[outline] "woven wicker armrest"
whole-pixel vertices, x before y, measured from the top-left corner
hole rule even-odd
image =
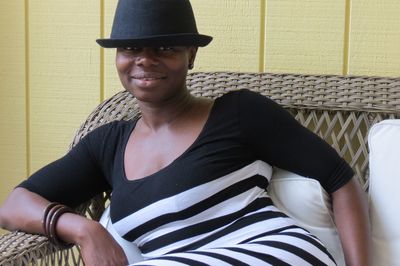
[[[59,249],[50,243],[46,237],[39,235],[34,235],[16,231],[9,233],[0,236],[0,265],[27,265],[30,263],[35,263],[39,259],[45,257],[45,255],[53,253]]]
[[[83,263],[79,250],[76,246],[68,249],[64,249],[53,244],[44,236],[15,231],[15,232],[8,233],[0,236],[0,265],[4,266],[9,265],[9,266],[22,265],[83,265]]]

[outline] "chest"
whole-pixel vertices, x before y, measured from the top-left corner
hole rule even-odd
[[[135,136],[130,133],[130,137],[126,139],[126,144],[121,147],[120,159],[115,163],[110,178],[113,188],[112,201],[113,205],[112,212],[113,220],[118,220],[160,199],[168,198],[194,187],[207,183],[236,170],[254,161],[253,153],[240,140],[238,131],[234,125],[238,123],[232,119],[225,123],[208,123],[203,129],[199,128],[191,133],[166,135],[151,139],[144,138],[140,141],[135,141]],[[177,206],[181,204],[180,200],[171,204]],[[194,200],[199,195],[192,195]]]
[[[134,130],[131,135],[127,143],[124,155],[124,168],[127,179],[134,180],[142,178],[153,174],[159,171],[169,165],[175,160],[184,154],[196,140],[200,135],[202,127],[201,125],[192,125],[177,131],[165,130],[156,134],[141,134]]]

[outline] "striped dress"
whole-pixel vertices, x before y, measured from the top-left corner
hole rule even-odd
[[[145,261],[132,265],[310,265],[335,265],[333,259],[319,240],[308,232],[295,225],[294,221],[275,208],[267,194],[265,188],[271,176],[272,168],[267,164],[261,161],[256,161],[240,169],[211,181],[201,184],[155,202],[142,208],[113,224],[118,233],[133,242],[140,248]]]
[[[266,192],[273,165],[318,180],[329,194],[341,187],[353,176],[353,172],[344,160],[326,143],[296,122],[294,118],[273,101],[256,93],[244,90],[224,94],[215,100],[208,119],[200,134],[191,146],[170,164],[154,174],[132,181],[125,175],[124,155],[126,145],[137,120],[112,122],[91,132],[62,158],[40,170],[20,185],[50,200],[74,206],[105,190],[112,190],[110,213],[113,226],[119,235],[139,248],[145,260],[134,265],[335,265],[334,260],[317,238],[296,225],[293,220],[274,207]]]

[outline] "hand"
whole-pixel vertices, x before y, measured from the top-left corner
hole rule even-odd
[[[57,222],[57,233],[60,239],[68,243],[75,243],[80,247],[83,260],[86,266],[106,266],[108,265],[117,266],[127,265],[128,261],[124,252],[108,231],[98,222],[76,214],[70,213],[64,213]]]
[[[86,232],[87,232],[82,238],[80,243],[78,243],[81,249],[82,258],[83,258],[85,265],[90,266],[94,265],[97,266],[103,266],[109,265],[111,266],[128,265],[128,261],[123,250],[105,228],[98,223],[94,221],[89,221]]]

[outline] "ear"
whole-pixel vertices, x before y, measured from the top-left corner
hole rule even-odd
[[[195,60],[198,48],[199,47],[196,47],[192,46],[188,48],[189,50],[189,58],[188,56],[189,61],[188,63],[189,65],[193,65]]]

